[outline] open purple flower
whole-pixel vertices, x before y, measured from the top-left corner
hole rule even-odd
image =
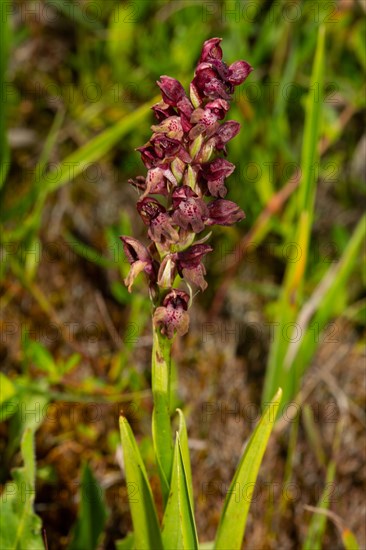
[[[143,245],[136,239],[126,236],[121,236],[120,238],[123,243],[124,251],[128,261],[131,266],[130,272],[125,280],[125,283],[128,288],[128,291],[131,292],[131,288],[134,281],[138,274],[144,271],[148,277],[151,285],[156,282],[157,274],[157,262],[153,260],[150,254],[144,245]]]
[[[206,224],[210,226],[211,225],[216,225],[228,226],[238,222],[245,218],[245,214],[237,204],[231,201],[222,199],[217,199],[208,204],[209,216]]]
[[[137,203],[137,209],[144,223],[149,227],[148,232],[150,239],[156,242],[164,244],[166,242],[174,243],[179,241],[179,235],[172,225],[172,221],[164,206],[163,206],[156,200],[149,197],[145,197]]]
[[[187,312],[189,300],[188,294],[180,290],[172,289],[165,297],[161,306],[156,308],[153,317],[153,321],[155,326],[161,329],[162,334],[166,335],[169,339],[173,338],[174,334],[184,335],[188,331],[189,325],[189,316]]]
[[[187,250],[177,253],[176,258],[176,263],[179,275],[183,278],[201,288],[202,291],[207,288],[207,283],[204,278],[206,271],[205,267],[202,263],[202,257],[213,250],[211,246],[204,244],[195,244]]]
[[[198,233],[204,230],[205,226],[205,221],[208,216],[208,211],[206,203],[187,185],[184,185],[175,189],[172,194],[173,208],[172,220],[175,224],[184,229],[193,231],[194,233]]]
[[[225,179],[232,174],[236,166],[225,159],[218,158],[213,161],[202,165],[200,175],[200,181],[204,192],[214,197],[225,197],[227,193],[227,190],[225,186]]]

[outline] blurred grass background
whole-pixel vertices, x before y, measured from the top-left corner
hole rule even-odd
[[[122,406],[134,422],[153,481],[158,486],[148,434],[151,403],[149,388],[150,308],[143,279],[130,296],[121,282],[128,270],[118,237],[121,233],[143,237],[144,230],[133,208],[137,197],[126,181],[145,171],[135,148],[147,141],[153,119],[149,108],[157,99],[156,80],[165,73],[188,85],[204,39],[222,36],[225,61],[245,59],[256,69],[236,93],[229,117],[241,122],[241,133],[229,146],[229,159],[238,166],[229,181],[229,196],[246,211],[246,220],[234,228],[220,228],[212,235],[215,251],[207,261],[209,289],[195,299],[190,335],[175,344],[177,403],[185,408],[193,453],[199,531],[203,540],[213,539],[225,486],[231,478],[240,450],[259,416],[247,413],[270,398],[279,384],[284,388],[286,403],[262,476],[262,489],[249,519],[247,542],[249,548],[344,548],[335,523],[304,508],[322,503],[365,544],[364,509],[360,503],[365,476],[363,435],[365,394],[362,349],[364,342],[365,308],[363,261],[365,186],[365,4],[364,0],[245,2],[79,0],[1,2],[1,211],[2,362],[1,385],[1,482],[6,483],[17,460],[21,435],[29,424],[37,429],[37,484],[36,509],[43,519],[52,548],[66,548],[72,539],[72,528],[78,516],[82,460],[90,464],[101,486],[109,512],[102,547],[109,548],[130,529],[127,495],[119,465],[118,411]],[[271,485],[274,495],[263,488]]]

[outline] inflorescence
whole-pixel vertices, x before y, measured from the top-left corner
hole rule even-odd
[[[231,120],[220,123],[226,116],[235,87],[243,83],[253,69],[246,61],[237,61],[229,66],[222,61],[221,38],[212,38],[204,43],[188,98],[182,84],[173,78],[163,75],[157,83],[161,90],[162,100],[152,107],[158,122],[152,129],[153,133],[148,143],[138,148],[147,171],[146,177],[141,176],[128,181],[142,193],[137,203],[137,210],[146,226],[150,245],[146,247],[136,239],[128,236],[121,237],[127,259],[132,266],[125,282],[130,292],[135,278],[141,272],[145,272],[149,281],[150,295],[154,305],[153,323],[170,339],[176,332],[181,335],[187,332],[189,324],[188,310],[192,295],[191,284],[203,290],[208,286],[204,278],[206,271],[201,259],[213,249],[206,243],[210,234],[196,240],[196,236],[212,225],[231,225],[243,219],[245,215],[237,204],[224,198],[227,192],[224,180],[235,171],[235,165],[219,155],[226,155],[226,143],[236,136],[240,128],[239,122]],[[175,287],[179,284],[178,275],[185,283],[190,294]]]

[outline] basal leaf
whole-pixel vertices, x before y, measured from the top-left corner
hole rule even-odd
[[[253,492],[259,469],[276,417],[282,394],[282,390],[280,388],[266,408],[246,447],[226,497],[223,509],[215,543],[215,549],[226,550],[229,548],[233,550],[240,550],[244,535],[247,518]]]
[[[145,468],[138,448],[131,429],[126,418],[120,416],[120,429],[126,477],[128,486],[131,490],[129,492],[129,501],[134,529],[135,548],[143,550],[149,550],[153,548],[159,550],[163,548],[157,515],[150,486]]]
[[[188,485],[187,470],[184,459],[179,435],[177,432],[174,453],[172,477],[169,496],[163,521],[162,533],[163,545],[166,550],[175,549],[198,549],[198,541]]]

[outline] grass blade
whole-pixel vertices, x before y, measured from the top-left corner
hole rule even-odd
[[[298,218],[292,234],[296,235],[294,241],[301,251],[302,255],[299,261],[288,263],[285,275],[275,332],[273,344],[270,351],[263,395],[263,403],[269,400],[277,387],[282,386],[286,395],[293,395],[295,388],[293,375],[289,376],[284,367],[284,360],[288,346],[288,338],[284,338],[283,331],[295,321],[301,304],[301,298],[307,264],[307,260],[314,206],[314,200],[317,180],[315,167],[318,157],[318,150],[317,146],[319,139],[321,117],[324,68],[325,30],[322,25],[319,29],[317,48],[314,61],[310,87],[307,99],[301,166],[302,170],[302,176],[298,193]]]
[[[153,548],[157,550],[162,550],[162,543],[158,520],[151,489],[143,462],[131,429],[126,418],[120,416],[120,430],[127,484],[134,490],[129,491],[129,501],[134,529],[134,541],[135,547],[144,550],[149,550]]]
[[[84,464],[82,475],[81,490],[80,512],[74,530],[73,540],[69,546],[69,550],[85,550],[86,548],[93,550],[97,548],[99,537],[103,531],[107,515],[107,511],[102,496],[102,489],[93,474],[88,464]]]
[[[259,469],[276,417],[283,390],[279,389],[266,408],[246,447],[226,497],[215,542],[215,549],[227,550],[229,548],[236,550],[240,550],[245,531],[247,517],[251,502],[247,495],[243,499],[238,497],[237,491],[244,487],[252,487],[253,492]]]

